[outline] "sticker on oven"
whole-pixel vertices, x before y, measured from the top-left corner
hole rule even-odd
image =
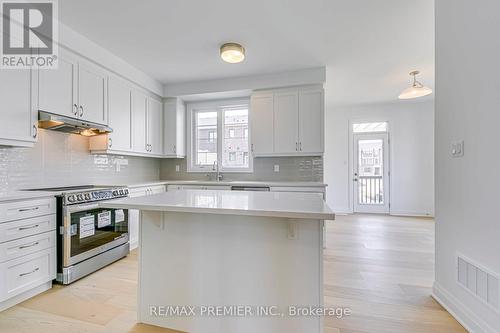
[[[105,211],[103,212],[98,214],[98,223],[97,221],[98,228],[103,228],[107,226],[111,225],[111,211]]]
[[[115,211],[115,223],[119,223],[125,221],[125,214],[123,209],[120,209]]]
[[[94,215],[90,215],[92,216],[85,216],[80,218],[80,233],[79,237],[80,239],[95,235],[95,220]]]

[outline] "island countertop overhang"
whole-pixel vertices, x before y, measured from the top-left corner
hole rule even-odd
[[[177,212],[191,213],[273,217],[321,220],[333,220],[335,216],[320,194],[312,193],[272,192],[262,192],[215,190],[181,190],[146,196],[107,201],[98,204],[104,208],[127,209],[136,209],[146,211]]]

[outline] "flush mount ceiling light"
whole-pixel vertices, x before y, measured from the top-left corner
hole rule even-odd
[[[416,77],[420,72],[416,70],[409,73],[410,76],[413,76],[413,82],[412,86],[406,89],[399,95],[399,99],[411,99],[426,96],[432,93],[432,89],[428,88],[418,81],[417,81]]]
[[[238,44],[239,43],[229,42],[231,43],[226,43],[221,46],[220,49],[220,55],[222,59],[226,62],[231,63],[239,63],[243,61],[245,57],[245,50],[242,45]]]

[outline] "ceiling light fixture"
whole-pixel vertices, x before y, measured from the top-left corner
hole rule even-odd
[[[432,89],[428,88],[418,81],[417,81],[416,77],[420,72],[416,70],[409,73],[410,76],[413,76],[413,83],[411,87],[406,89],[399,95],[399,99],[411,99],[426,96],[431,94],[432,93]]]
[[[245,50],[242,45],[238,44],[239,43],[229,42],[231,43],[226,43],[221,46],[220,49],[220,55],[222,59],[226,62],[231,63],[238,63],[242,62],[245,58]]]

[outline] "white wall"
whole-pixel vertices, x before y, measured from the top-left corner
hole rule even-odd
[[[352,106],[331,106],[328,99],[336,92],[330,90],[327,85],[326,90],[325,139],[324,180],[328,184],[327,193],[327,202],[336,213],[352,213],[352,145],[349,130],[349,122],[366,121],[388,121],[390,126],[391,192],[391,214],[398,215],[434,215],[434,105],[432,100],[420,102],[397,101],[393,103]]]
[[[434,292],[457,317],[474,332],[500,332],[500,315],[457,284],[456,279],[456,254],[460,253],[499,275],[500,273],[500,218],[497,210],[500,198],[498,191],[500,183],[500,156],[496,150],[498,129],[500,122],[500,76],[498,72],[498,61],[500,57],[500,45],[498,41],[500,2],[496,0],[438,0],[436,4],[436,153],[436,278]],[[450,157],[451,143],[458,140],[465,140],[464,158],[454,158]]]

